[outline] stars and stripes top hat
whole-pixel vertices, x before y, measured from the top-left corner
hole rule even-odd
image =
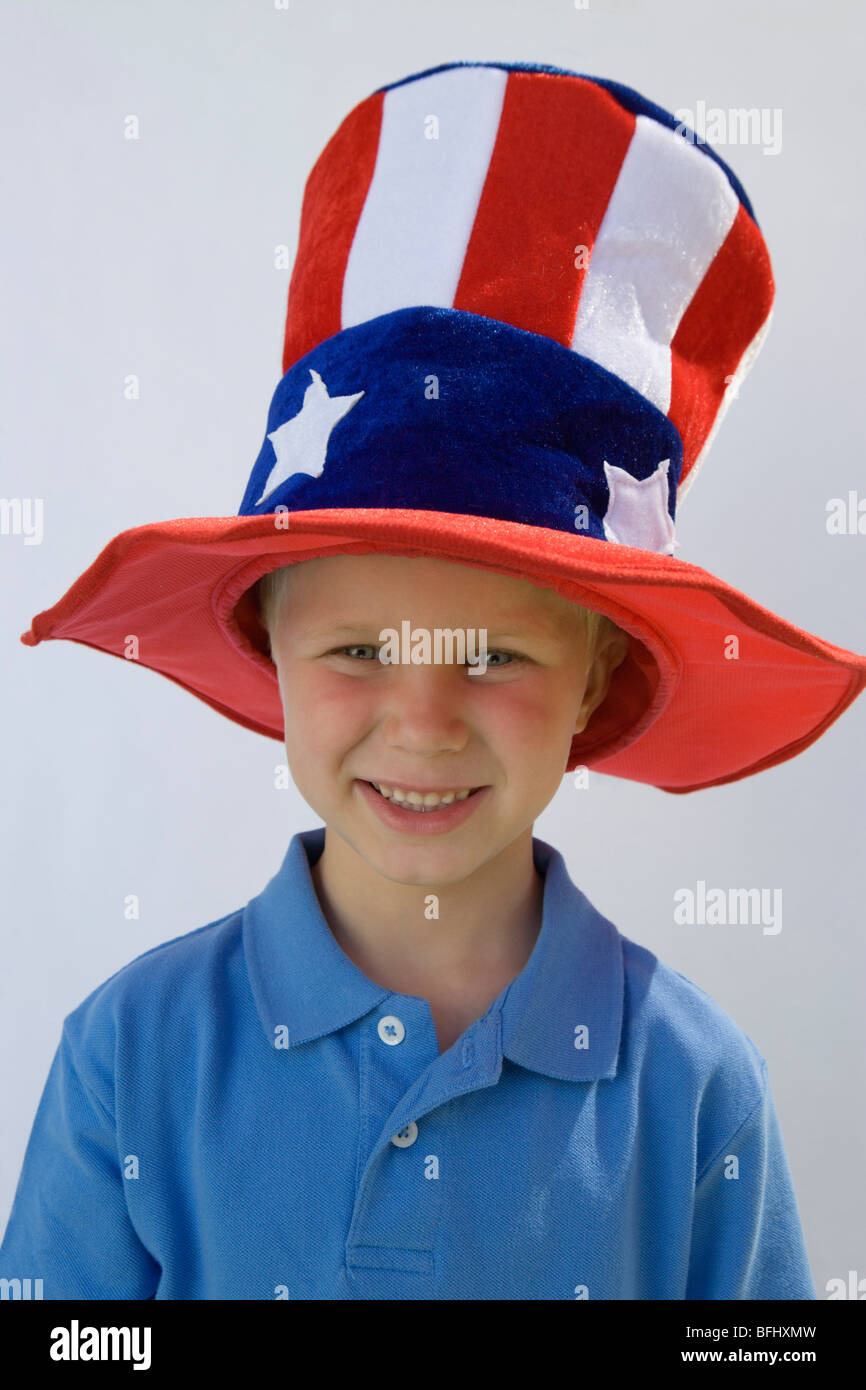
[[[798,629],[676,553],[676,513],[770,324],[774,287],[767,247],[746,193],[727,164],[668,113],[625,86],[545,65],[461,61],[381,87],[353,109],[325,147],[306,181],[286,318],[282,372],[237,517],[189,517],[142,525],[117,535],[55,605],[35,617],[23,643],[65,638],[123,657],[128,633],[138,636],[138,658],[242,726],[282,740],[281,693],[255,596],[258,578],[282,564],[337,553],[383,553],[440,557],[525,578],[608,615],[629,635],[629,651],[585,730],[574,738],[566,771],[581,765],[678,793],[734,781],[792,757],[816,740],[866,684],[866,659]]]

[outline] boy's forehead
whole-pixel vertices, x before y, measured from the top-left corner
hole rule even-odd
[[[476,601],[496,611],[496,616],[537,617],[541,613],[568,621],[577,616],[577,606],[553,589],[514,576],[437,557],[412,557],[376,554],[319,557],[290,566],[286,578],[296,616],[300,616],[301,602],[305,611],[322,615],[356,600],[362,611],[365,604],[381,601],[399,606],[423,598],[451,601]]]

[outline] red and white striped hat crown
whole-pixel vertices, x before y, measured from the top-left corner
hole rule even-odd
[[[768,251],[745,192],[728,166],[670,114],[621,84],[539,65],[454,62],[379,89],[351,111],[325,148],[308,177],[288,304],[282,371],[320,343],[343,330],[408,306],[440,306],[485,316],[548,338],[610,371],[666,416],[683,442],[677,497],[686,493],[729,404],[762,344],[770,322],[774,287]]]

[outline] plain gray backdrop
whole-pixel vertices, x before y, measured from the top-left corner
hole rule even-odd
[[[258,893],[278,867],[292,833],[321,823],[297,792],[273,786],[282,745],[237,727],[167,679],[72,642],[19,643],[34,614],[54,604],[117,531],[170,517],[237,514],[279,376],[289,270],[274,268],[275,247],[295,248],[304,177],[348,110],[378,87],[442,62],[465,59],[545,62],[625,83],[667,109],[756,107],[782,111],[782,150],[767,156],[760,145],[717,146],[746,187],[769,247],[778,291],[771,333],[678,515],[679,557],[707,568],[794,624],[850,650],[865,651],[864,536],[826,534],[827,499],[866,494],[863,427],[864,201],[860,162],[864,111],[862,7],[852,2],[591,0],[585,10],[566,0],[318,0],[277,9],[272,0],[93,0],[77,5],[7,1],[3,9],[4,316],[1,495],[45,499],[42,544],[2,534],[2,918],[0,1226],[5,1225],[34,1115],[65,1016],[101,981],[148,948],[227,914]],[[581,793],[567,779],[534,830],[562,851],[574,880],[619,929],[714,995],[767,1058],[819,1299],[831,1277],[866,1276],[864,1073],[864,765],[866,700],[860,700],[800,757],[733,785],[680,796],[598,774]],[[783,930],[772,937],[756,926],[676,926],[673,893],[701,879],[711,886],[782,888]],[[127,373],[141,377],[141,399],[123,399]],[[125,895],[140,896],[141,918],[125,919]],[[123,138],[128,115],[139,117],[140,140]]]

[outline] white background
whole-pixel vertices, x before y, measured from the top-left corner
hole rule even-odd
[[[280,367],[288,271],[274,269],[274,247],[295,249],[303,179],[348,110],[379,86],[446,61],[473,59],[552,63],[627,84],[670,111],[697,105],[782,109],[782,152],[718,145],[744,185],[769,245],[777,286],[774,326],[678,517],[679,557],[710,570],[793,623],[848,649],[864,651],[864,536],[828,536],[826,500],[866,486],[863,437],[864,201],[860,166],[864,112],[862,9],[854,3],[592,1],[585,11],[564,0],[371,0],[367,3],[169,0],[7,4],[2,16],[3,335],[0,496],[44,498],[43,544],[0,535],[3,759],[0,1224],[7,1218],[34,1114],[65,1016],[101,981],[144,950],[240,908],[275,873],[293,832],[321,823],[296,792],[273,789],[282,746],[239,728],[156,673],[70,642],[19,643],[33,615],[55,603],[117,531],[173,516],[235,515],[261,441]],[[866,1276],[864,1173],[864,768],[866,701],[859,701],[799,758],[736,784],[682,796],[596,774],[583,793],[566,780],[534,831],[563,852],[574,880],[621,930],[712,993],[766,1056],[819,1297],[830,1277]],[[673,893],[702,879],[710,885],[783,889],[783,931],[766,937],[757,926],[675,926]],[[123,378],[138,373],[142,399],[124,400]],[[125,920],[124,897],[140,895],[141,919]],[[123,139],[127,115],[140,117],[141,139]]]

